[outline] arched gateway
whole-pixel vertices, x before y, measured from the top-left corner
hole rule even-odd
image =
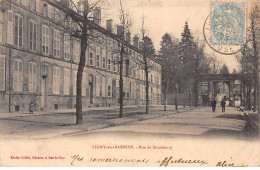
[[[242,79],[241,75],[237,74],[202,74],[199,76],[198,87],[198,104],[201,105],[209,105],[210,101],[214,98],[216,99],[219,104],[222,98],[226,99],[227,103],[227,105],[232,106],[238,106],[241,104],[242,90],[242,85],[241,81]]]

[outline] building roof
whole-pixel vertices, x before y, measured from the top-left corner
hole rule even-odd
[[[115,40],[124,44],[129,48],[141,54],[142,52],[141,50],[129,43],[125,40],[121,38],[117,35],[111,32],[110,32],[104,28],[97,24],[93,21],[89,20],[90,26],[94,29],[107,36]],[[51,5],[57,8],[65,13],[68,12],[74,12],[75,14],[75,18],[81,20],[83,20],[83,16],[82,16],[71,9],[66,8],[62,3],[56,0],[44,0],[47,2]],[[148,58],[153,61],[160,65],[162,65],[161,64],[160,60],[156,59],[157,58],[153,56],[149,56]]]

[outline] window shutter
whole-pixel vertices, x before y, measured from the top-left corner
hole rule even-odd
[[[41,13],[43,12],[41,11],[42,9],[42,5],[41,0],[36,0],[36,12]]]
[[[5,56],[1,56],[0,54],[0,90],[5,90]]]
[[[105,91],[106,87],[106,78],[104,77],[102,77],[102,97],[105,97],[106,95]]]
[[[16,59],[13,64],[13,89],[14,91],[18,91],[18,87],[17,89],[18,85],[18,80],[17,82],[18,78],[18,62]]]
[[[22,62],[19,62],[19,89],[18,90],[22,92],[23,84],[23,66]]]
[[[99,97],[100,95],[100,80],[99,76],[96,76],[96,97]]]
[[[0,42],[3,42],[3,36],[2,36],[3,35],[3,32],[2,32],[2,26],[3,26],[2,23],[0,23]],[[0,12],[1,13],[1,12]],[[0,22],[1,22],[1,21]]]
[[[52,6],[48,4],[48,17],[51,18],[51,15],[53,11],[53,7]]]
[[[7,14],[8,16],[8,25],[7,28],[8,26],[7,31],[7,43],[9,44],[13,44],[13,11],[10,10],[9,9]]]

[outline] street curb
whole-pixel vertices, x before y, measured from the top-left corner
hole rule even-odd
[[[88,130],[82,130],[78,132],[70,133],[66,133],[61,135],[64,136],[71,136],[78,135],[83,133],[90,132],[101,129],[123,125],[129,124],[135,122],[146,120],[148,120],[165,116],[169,115],[173,115],[186,112],[189,111],[199,109],[203,108],[202,107],[199,107],[195,108],[191,108],[182,110],[177,112],[175,111],[162,111],[165,112],[169,112],[167,113],[161,113],[157,115],[153,116],[143,117],[138,118],[134,120],[124,120],[118,123],[116,123],[113,125],[100,125],[92,126],[88,128],[86,129]]]

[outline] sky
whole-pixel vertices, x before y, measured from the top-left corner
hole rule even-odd
[[[162,37],[166,32],[175,37],[179,39],[181,38],[181,34],[183,31],[185,22],[187,21],[192,34],[195,39],[203,40],[203,25],[206,19],[209,14],[210,8],[210,0],[122,0],[123,8],[128,11],[131,16],[133,20],[133,24],[131,30],[132,37],[136,34],[140,34],[141,25],[143,16],[144,16],[145,20],[144,26],[149,37],[151,37],[154,43],[156,51],[159,51]],[[120,0],[107,0],[107,4],[102,7],[102,24],[105,28],[105,21],[108,19],[113,19],[115,27],[119,22]],[[212,50],[206,45],[206,53],[210,55],[215,55],[219,61],[228,66],[230,73],[234,69],[239,70],[239,66],[234,56],[220,54]]]

